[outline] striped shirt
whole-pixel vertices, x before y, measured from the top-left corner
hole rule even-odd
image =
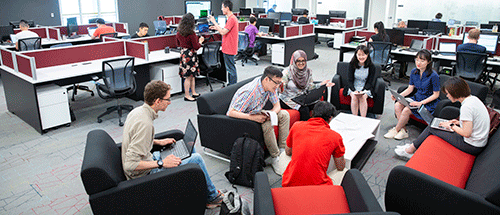
[[[274,106],[278,101],[278,97],[277,90],[274,92],[265,91],[261,81],[261,77],[257,77],[252,81],[243,86],[237,90],[233,97],[227,114],[229,113],[229,110],[233,109],[240,112],[248,114],[258,114],[262,109],[265,105],[268,99],[269,99]]]

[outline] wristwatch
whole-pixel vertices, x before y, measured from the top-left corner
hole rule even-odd
[[[157,160],[158,168],[162,168],[163,166],[163,161],[161,160]]]

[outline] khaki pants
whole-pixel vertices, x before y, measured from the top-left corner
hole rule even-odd
[[[264,140],[265,144],[267,148],[270,153],[271,157],[278,157],[280,152],[278,148],[284,148],[286,145],[286,140],[289,133],[290,117],[288,111],[282,110],[276,115],[278,116],[279,136],[278,142],[277,142],[274,130],[274,126],[271,125],[271,121],[269,120],[261,124],[263,132]]]

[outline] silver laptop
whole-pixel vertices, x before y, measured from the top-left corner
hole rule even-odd
[[[163,159],[168,156],[168,155],[173,154],[177,157],[181,158],[181,160],[183,160],[190,157],[193,151],[196,140],[198,134],[196,130],[191,121],[189,119],[185,130],[183,139],[181,140],[176,141],[176,143],[170,145],[165,147],[160,151],[161,159]]]
[[[440,118],[434,117],[432,115],[423,104],[418,110],[418,112],[420,115],[431,127],[432,128],[438,129],[451,132],[455,132],[453,130],[442,127],[438,125],[442,122],[447,122],[448,120]]]
[[[445,55],[455,55],[456,53],[456,47],[457,47],[456,43],[440,42],[439,45],[439,50],[440,54]]]
[[[89,27],[87,28],[88,34],[91,38],[93,36],[95,31],[96,31],[97,27]]]
[[[419,107],[415,106],[410,106],[409,104],[412,102],[414,102],[414,100],[410,98],[406,98],[404,97],[396,91],[392,89],[389,89],[391,93],[396,99],[399,102],[410,109],[416,109]]]
[[[18,42],[17,36],[14,34],[10,34],[10,36],[12,43],[14,43]]]
[[[261,33],[268,34],[269,32],[269,26],[259,26],[259,32]]]

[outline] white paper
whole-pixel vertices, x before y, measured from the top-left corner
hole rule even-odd
[[[278,120],[277,113],[273,111],[266,110],[262,110],[263,113],[270,117],[270,119],[272,126],[277,126],[278,124]]]

